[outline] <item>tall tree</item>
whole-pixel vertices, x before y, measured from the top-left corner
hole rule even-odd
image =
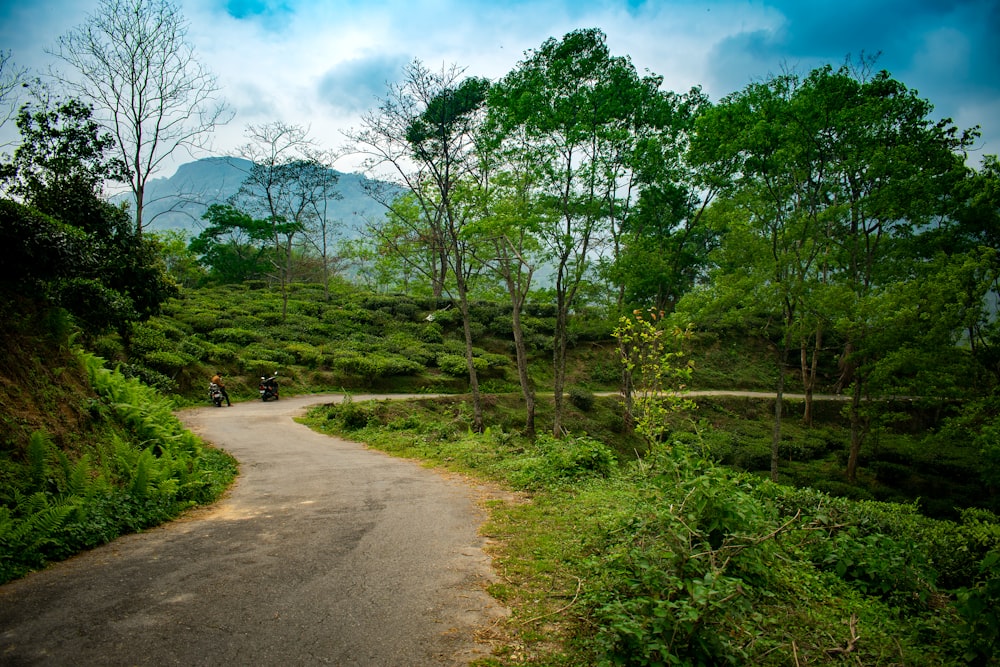
[[[330,202],[342,199],[342,194],[335,189],[340,177],[332,168],[335,158],[330,151],[319,151],[312,155],[314,166],[319,170],[314,176],[315,191],[307,200],[311,210],[309,214],[314,222],[312,229],[307,229],[305,238],[318,255],[320,260],[325,300],[330,301],[330,278],[342,269],[347,260],[337,253],[338,246],[336,238],[337,233],[343,226],[343,221],[331,219]]]
[[[887,295],[905,293],[897,283],[913,279],[912,263],[924,259],[905,254],[903,242],[945,212],[970,134],[957,132],[949,120],[933,123],[928,118],[932,106],[884,72],[871,76],[865,62],[861,67],[817,68],[805,78],[788,73],[751,86],[724,99],[700,124],[697,145],[700,156],[728,170],[735,186],[723,206],[731,215],[726,245],[756,237],[761,252],[741,255],[747,266],[729,265],[733,274],[748,274],[748,265],[759,271],[760,288],[747,290],[744,297],[755,309],[779,316],[778,392],[781,396],[788,353],[798,343],[804,385],[810,397],[824,332],[830,329],[844,342],[842,386],[850,387],[852,433],[847,476],[854,480],[860,448],[866,432],[863,404],[871,395],[869,381],[885,351],[878,342],[890,339],[879,333],[893,326],[887,313],[871,314],[872,305],[896,303]],[[774,440],[772,444],[772,476],[776,476],[781,400],[776,405]],[[808,365],[807,341],[810,337],[812,360]]]
[[[464,76],[464,70],[456,66],[444,67],[438,72],[431,71],[417,60],[406,67],[402,84],[393,86],[377,110],[369,113],[362,119],[363,129],[352,136],[357,150],[366,155],[366,169],[374,174],[389,168],[397,184],[407,190],[407,198],[402,198],[383,191],[373,193],[387,208],[390,220],[410,227],[410,237],[420,239],[431,255],[429,278],[435,297],[451,287],[462,318],[466,347],[466,359],[473,402],[473,429],[484,430],[482,405],[474,359],[469,298],[471,282],[479,267],[473,250],[476,240],[468,231],[476,213],[473,191],[479,162],[476,144],[489,85],[486,79]]]
[[[210,278],[225,284],[242,282],[246,280],[263,278],[272,265],[269,260],[273,254],[273,226],[270,220],[256,219],[230,205],[212,204],[202,217],[209,224],[189,244],[190,251],[200,258],[200,262],[210,269]]]
[[[591,271],[595,246],[609,240],[614,223],[622,217],[615,194],[621,184],[624,137],[635,134],[635,107],[659,85],[658,77],[640,78],[628,58],[611,56],[602,31],[591,29],[570,32],[562,40],[550,39],[526,54],[526,58],[494,87],[489,104],[499,126],[523,135],[530,159],[536,163],[542,178],[537,189],[558,214],[539,236],[553,259],[556,314],[553,357],[555,406],[552,434],[561,438],[569,331],[569,316]]]
[[[528,373],[528,354],[522,322],[524,307],[532,288],[535,272],[546,259],[539,241],[539,234],[551,210],[547,209],[538,195],[539,172],[531,157],[531,152],[523,149],[524,137],[520,132],[506,135],[490,122],[486,122],[479,150],[481,168],[475,194],[479,214],[474,231],[483,240],[481,260],[491,273],[503,284],[511,302],[511,325],[519,382],[525,403],[525,436],[536,436],[536,398],[534,384]]]
[[[232,118],[225,104],[217,98],[220,88],[214,75],[197,61],[193,47],[187,40],[188,23],[177,4],[169,0],[100,0],[97,10],[82,24],[60,37],[52,53],[76,71],[74,76],[53,69],[52,73],[75,97],[92,103],[97,112],[97,117],[114,135],[121,160],[127,165],[135,209],[135,228],[140,235],[148,221],[143,217],[147,182],[178,149],[190,150],[204,147],[214,127]]]
[[[108,203],[103,197],[104,181],[122,178],[123,169],[119,160],[107,156],[113,145],[113,138],[100,132],[100,126],[93,120],[89,106],[75,100],[67,100],[53,109],[23,106],[17,118],[22,140],[10,162],[0,166],[0,177],[8,183],[8,190],[34,209],[81,232],[86,239],[87,251],[50,288],[56,302],[69,310],[83,326],[85,335],[95,335],[113,326],[127,341],[131,323],[143,320],[156,313],[163,302],[177,290],[166,273],[155,240],[142,238],[132,226],[124,209]],[[16,215],[10,220],[27,219]]]
[[[867,432],[862,402],[872,395],[867,385],[879,355],[885,352],[863,341],[872,331],[865,322],[869,314],[861,305],[899,279],[916,279],[907,261],[898,261],[900,249],[908,246],[903,242],[927,228],[931,221],[948,213],[952,191],[962,175],[965,152],[977,134],[977,129],[959,131],[949,119],[931,121],[932,104],[883,71],[870,75],[866,69],[844,67],[836,71],[829,67],[812,72],[809,89],[824,93],[838,132],[828,144],[835,155],[834,188],[830,195],[836,205],[829,236],[837,242],[833,258],[837,271],[836,279],[849,288],[854,304],[852,314],[839,333],[846,339],[844,354],[844,382],[851,385],[851,439],[847,469],[848,480],[855,481],[860,451]],[[909,263],[919,259],[910,255]]]
[[[691,287],[705,265],[707,252],[712,246],[713,237],[702,223],[704,210],[717,194],[717,187],[700,172],[705,165],[694,166],[687,158],[695,121],[709,105],[707,98],[697,87],[683,94],[660,90],[661,78],[646,76],[627,102],[631,116],[625,116],[613,138],[606,197],[610,215],[611,253],[602,258],[600,272],[616,290],[615,303],[619,314],[649,307],[670,312],[681,294]]]

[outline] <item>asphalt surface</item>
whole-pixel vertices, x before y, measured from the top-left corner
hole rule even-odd
[[[506,613],[483,589],[493,576],[478,529],[484,517],[475,501],[487,491],[460,477],[445,475],[350,442],[318,434],[292,420],[310,404],[335,401],[340,397],[311,396],[185,410],[179,415],[192,430],[240,460],[240,477],[226,498],[211,507],[193,511],[180,520],[124,538],[0,587],[0,665],[320,665],[394,667],[465,664],[490,650],[474,638]]]

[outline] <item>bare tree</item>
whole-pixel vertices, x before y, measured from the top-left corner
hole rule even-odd
[[[0,51],[0,128],[15,116],[18,97],[17,90],[27,82],[27,70],[16,66],[12,59],[11,51]]]
[[[320,257],[325,299],[330,300],[329,282],[332,273],[336,273],[341,270],[345,262],[344,258],[339,256],[330,245],[336,233],[344,226],[341,220],[330,220],[330,201],[342,199],[342,194],[335,189],[340,176],[331,168],[337,157],[331,151],[310,151],[310,158],[315,165],[316,171],[312,180],[314,194],[308,199],[314,224],[312,229],[306,229],[305,241],[312,246]]]
[[[326,220],[320,221],[320,214],[325,214],[325,201],[337,196],[334,190],[339,175],[332,169],[330,153],[319,150],[304,128],[279,122],[250,126],[245,131],[249,140],[238,152],[253,164],[239,191],[230,201],[236,208],[271,223],[274,254],[274,276],[280,283],[283,300],[283,317],[287,314],[288,284],[293,276],[293,261],[296,238],[313,234]]]
[[[219,87],[215,76],[196,60],[193,46],[186,40],[188,24],[177,5],[169,0],[100,0],[98,8],[84,23],[59,38],[57,46],[51,53],[72,67],[79,76],[69,76],[52,69],[51,74],[75,96],[93,103],[96,117],[115,135],[122,158],[130,170],[130,188],[134,197],[136,229],[140,234],[144,226],[143,209],[146,184],[169,157],[182,147],[188,151],[205,147],[213,128],[229,121],[232,116],[225,103],[217,98]]]

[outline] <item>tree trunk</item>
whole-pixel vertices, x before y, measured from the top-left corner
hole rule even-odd
[[[801,343],[801,352],[800,359],[802,379],[805,396],[803,423],[810,428],[813,423],[813,399],[818,369],[818,363],[822,342],[822,331],[819,327],[816,332],[811,363],[808,358],[807,348],[805,338]]]
[[[560,303],[557,308],[556,324],[554,335],[554,349],[553,353],[554,375],[554,396],[553,437],[562,438],[562,420],[564,408],[564,396],[566,369],[567,339],[567,315],[565,305]]]
[[[784,347],[780,353],[779,362],[779,371],[777,383],[774,413],[774,422],[772,435],[770,477],[773,482],[778,482],[779,447],[781,438],[781,425],[783,409],[784,373],[784,363],[786,355]]]
[[[623,404],[623,430],[626,435],[630,435],[634,433],[635,427],[634,404],[634,388],[632,372],[628,369],[627,364],[623,363],[620,392],[621,392]]]
[[[144,221],[143,217],[144,211],[144,183],[139,182],[135,190],[135,199],[136,209],[135,213],[136,223],[136,233],[137,237],[141,237],[144,229]]]
[[[862,391],[860,382],[856,381],[853,386],[853,390],[850,411],[850,446],[847,467],[847,478],[849,483],[855,483],[857,478],[857,470],[860,451],[864,436],[864,430],[863,421],[860,409]]]
[[[515,343],[516,361],[519,380],[526,406],[525,427],[525,435],[533,439],[535,435],[535,393],[528,372],[527,354],[521,322],[521,302],[514,298],[512,316],[512,331]]]
[[[478,377],[474,362],[473,347],[473,339],[471,330],[470,317],[467,289],[464,280],[460,275],[457,277],[460,309],[462,315],[464,335],[466,346],[466,359],[469,376],[470,391],[472,395],[473,409],[473,421],[472,428],[475,433],[482,433],[484,429],[484,424],[481,395],[479,390]]]

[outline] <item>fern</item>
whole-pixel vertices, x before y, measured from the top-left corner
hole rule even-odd
[[[68,470],[66,477],[66,491],[68,494],[78,496],[83,498],[90,497],[94,489],[97,485],[91,467],[89,454],[84,454],[71,469]]]
[[[30,570],[44,565],[47,560],[46,552],[48,547],[59,544],[57,533],[77,511],[77,505],[67,499],[54,504],[49,502],[49,498],[44,492],[36,492],[27,497],[21,497],[18,502],[21,518],[13,516],[8,508],[0,507],[0,581],[6,581]]]
[[[50,438],[43,431],[36,431],[31,434],[28,445],[27,452],[30,479],[32,488],[36,490],[41,490],[45,488],[49,475],[49,469],[48,460],[52,445]]]
[[[132,495],[136,498],[143,499],[147,497],[149,491],[150,475],[150,470],[153,465],[153,458],[149,450],[144,450],[139,456],[130,488]]]

